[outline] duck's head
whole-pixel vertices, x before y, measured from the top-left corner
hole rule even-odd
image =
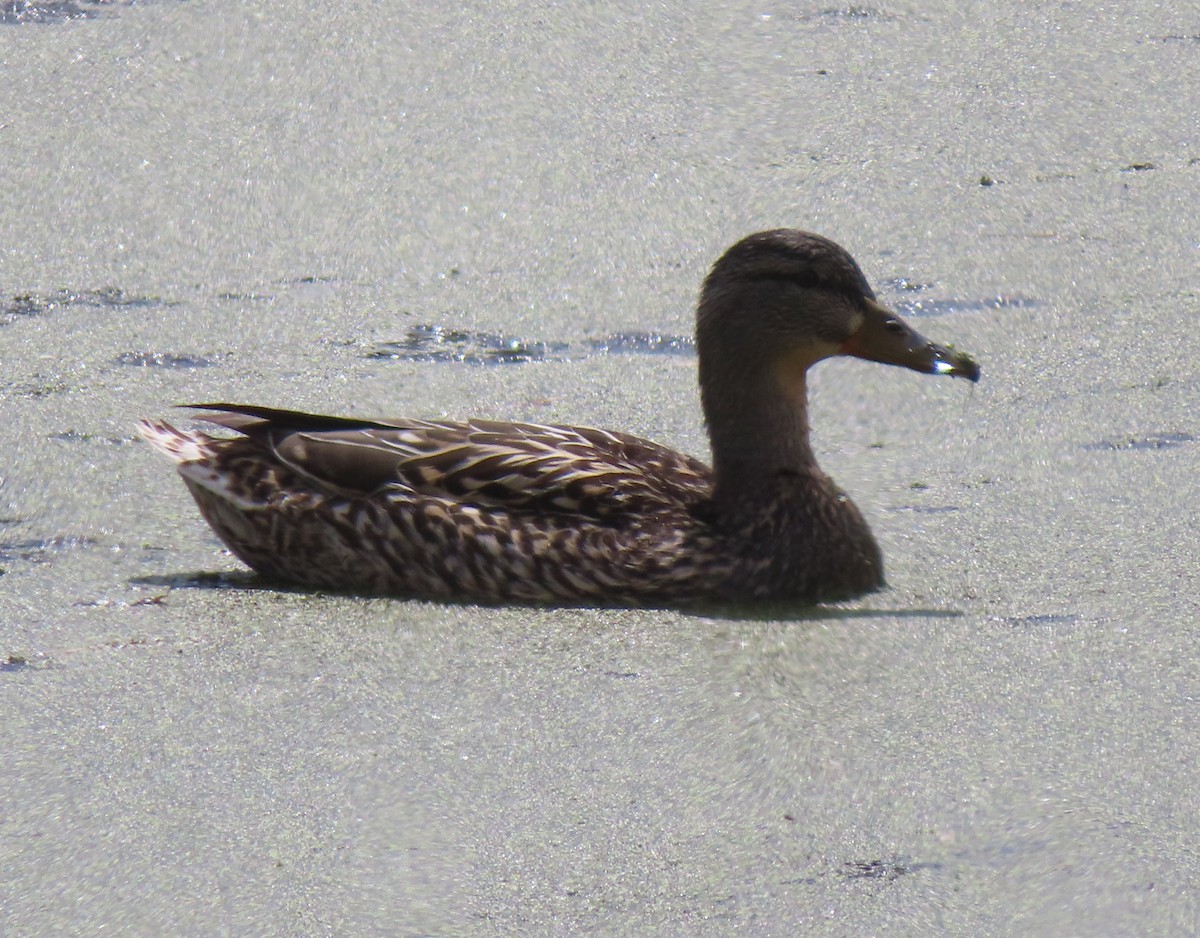
[[[754,383],[766,377],[803,388],[804,374],[813,363],[832,356],[845,355],[901,366],[920,372],[964,377],[973,382],[981,375],[976,361],[965,353],[926,340],[894,312],[879,303],[856,262],[844,248],[820,236],[791,228],[755,233],[736,243],[715,263],[704,284],[698,308],[697,339],[702,385],[707,405],[715,385]]]

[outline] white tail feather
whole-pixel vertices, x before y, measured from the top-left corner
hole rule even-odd
[[[211,458],[216,454],[210,445],[212,438],[200,433],[190,433],[182,431],[161,420],[143,419],[138,423],[138,430],[141,436],[157,450],[178,464],[203,461]]]

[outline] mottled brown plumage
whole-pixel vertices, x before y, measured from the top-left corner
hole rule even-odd
[[[978,380],[979,368],[969,356],[928,342],[877,302],[854,259],[832,241],[799,231],[779,230],[750,235],[728,250],[703,283],[696,330],[701,393],[713,451],[713,467],[649,441],[607,430],[488,421],[358,420],[235,404],[207,404],[204,419],[238,432],[228,439],[178,430],[162,421],[142,421],[141,434],[174,460],[207,521],[235,554],[261,574],[314,587],[447,599],[638,604],[763,599],[818,601],[852,597],[883,586],[881,554],[859,510],[818,467],[809,446],[804,378],[811,364],[837,353]]]

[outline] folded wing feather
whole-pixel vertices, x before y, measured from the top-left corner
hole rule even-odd
[[[710,470],[700,461],[631,435],[579,427],[474,420],[467,422],[410,420],[366,421],[222,404],[209,407],[222,412],[204,415],[204,419],[234,429],[267,448],[275,458],[318,486],[346,494],[364,495],[398,486],[428,496],[445,496],[485,507],[563,511],[607,518],[627,512],[684,511],[710,498]]]

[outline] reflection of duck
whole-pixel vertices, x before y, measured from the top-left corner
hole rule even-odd
[[[209,404],[204,419],[239,432],[232,440],[180,431],[161,421],[143,421],[141,434],[174,461],[208,522],[236,555],[262,574],[313,587],[488,601],[675,603],[699,600],[785,599],[811,601],[852,597],[883,586],[881,554],[859,510],[818,467],[810,447],[806,410],[806,370],[818,360],[842,354],[978,381],[980,368],[968,355],[929,343],[879,303],[849,253],[829,240],[796,230],[778,230],[747,236],[717,261],[702,288],[697,319],[700,389],[712,446],[714,467],[646,440],[612,431],[489,421],[359,420],[240,405]]]

